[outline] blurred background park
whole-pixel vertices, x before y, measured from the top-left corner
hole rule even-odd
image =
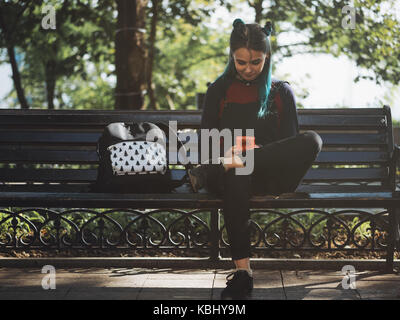
[[[272,21],[275,32],[271,38],[273,49],[273,77],[290,81],[295,92],[298,108],[361,107],[381,107],[385,104],[390,106],[396,125],[400,120],[400,2],[396,0],[279,0],[221,0],[217,1],[189,0],[170,1],[152,0],[34,0],[1,0],[0,5],[0,108],[45,109],[134,109],[158,110],[167,109],[197,109],[196,95],[206,91],[208,82],[212,82],[224,69],[228,60],[230,32],[234,18],[241,18],[247,23]]]

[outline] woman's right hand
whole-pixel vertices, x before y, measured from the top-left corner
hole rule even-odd
[[[235,145],[227,150],[225,153],[223,161],[223,165],[225,169],[225,171],[227,171],[232,168],[239,168],[244,167],[243,161],[241,159],[237,154],[241,154],[242,150]]]
[[[225,152],[224,158],[225,157],[226,158],[232,158],[233,155],[237,155],[241,154],[242,150],[236,145],[235,145],[231,147]]]

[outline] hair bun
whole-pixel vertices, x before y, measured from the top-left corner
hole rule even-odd
[[[267,21],[265,25],[262,29],[267,36],[270,36],[273,30],[272,27],[272,23],[271,21]]]
[[[239,25],[243,25],[245,24],[243,20],[239,18],[238,18],[234,20],[233,25],[234,28],[238,27]]]

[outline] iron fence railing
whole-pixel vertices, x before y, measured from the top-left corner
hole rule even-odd
[[[19,249],[27,250],[36,249],[47,250],[72,248],[77,249],[123,249],[173,251],[192,253],[204,253],[212,259],[217,259],[221,253],[226,253],[229,245],[224,224],[223,211],[214,209],[210,210],[198,209],[194,210],[170,209],[137,210],[129,209],[88,209],[2,208],[0,212],[0,249],[3,251]],[[355,251],[359,250],[380,251],[387,249],[388,231],[388,212],[384,209],[361,210],[357,209],[312,209],[263,209],[251,210],[251,238],[253,250],[259,254],[274,251]]]

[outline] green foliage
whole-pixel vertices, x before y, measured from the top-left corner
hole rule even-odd
[[[275,64],[287,57],[304,53],[325,53],[335,56],[346,55],[355,60],[357,65],[368,70],[368,74],[360,74],[354,81],[364,78],[372,79],[379,83],[383,81],[398,83],[400,76],[400,65],[398,56],[400,41],[399,22],[393,14],[385,8],[393,6],[393,0],[382,1],[362,0],[354,2],[356,13],[356,29],[346,29],[341,26],[346,14],[341,10],[349,1],[318,1],[304,0],[293,2],[261,1],[259,8],[254,4],[255,12],[263,7],[260,24],[268,20],[274,21],[275,35],[271,37]],[[179,19],[168,23],[160,22],[156,45],[157,49],[153,79],[156,90],[157,100],[163,109],[170,107],[166,97],[170,97],[176,108],[190,109],[194,107],[195,92],[206,92],[206,82],[212,82],[223,70],[227,62],[230,28],[224,30],[220,25],[210,29],[205,28],[206,16],[204,22],[199,25],[189,23]],[[298,41],[288,44],[278,42],[278,35],[285,34],[297,35]],[[304,98],[308,96],[308,90],[300,85],[296,96]],[[245,22],[252,22],[249,17]],[[235,1],[241,4],[245,1]],[[298,107],[303,107],[300,102]],[[216,5],[210,2],[210,6]]]
[[[359,217],[355,217],[349,224],[350,228],[354,229],[355,227],[355,234],[359,236],[367,238],[371,237],[371,228],[370,223],[369,221],[363,222],[365,223],[360,224],[360,219]]]
[[[47,108],[49,103],[47,95],[49,84],[55,80],[54,97],[55,108],[94,109],[114,109],[113,91],[116,83],[114,66],[116,18],[116,2],[111,0],[29,1],[4,0],[0,6],[6,25],[13,30],[11,39],[0,27],[0,47],[4,56],[6,45],[11,43],[15,48],[19,62],[23,85],[28,101],[33,108]],[[394,0],[355,0],[356,20],[356,29],[346,29],[341,26],[346,15],[341,9],[350,3],[346,0],[335,0],[269,1],[265,0],[248,4],[254,7],[254,17],[262,24],[267,20],[273,21],[276,32],[271,38],[275,64],[290,56],[303,53],[326,53],[334,56],[345,55],[356,61],[357,65],[367,70],[367,74],[360,74],[355,80],[363,78],[376,80],[377,84],[385,80],[396,85],[400,79],[400,64],[399,60],[400,44],[400,24],[393,12]],[[209,26],[210,18],[217,7],[223,6],[230,10],[247,1],[241,0],[197,1],[179,0],[161,3],[158,16],[153,77],[156,99],[161,109],[195,109],[195,93],[206,92],[206,82],[212,82],[224,70],[228,57],[229,35],[232,27]],[[57,21],[56,31],[41,29],[42,7],[47,4],[52,4],[56,7]],[[146,23],[147,39],[151,28],[151,0],[146,6],[147,18]],[[15,93],[13,89],[7,100],[10,107],[19,107]],[[283,43],[280,36],[290,34],[295,41],[291,43]],[[300,85],[297,95],[305,98],[309,92]],[[21,16],[17,15],[25,5],[27,9]],[[253,17],[243,17],[248,23]],[[6,58],[1,58],[0,63],[8,62]]]
[[[163,109],[169,108],[166,96],[169,95],[178,109],[195,109],[195,94],[199,92],[205,92],[207,88],[206,83],[214,81],[215,79],[223,70],[227,61],[227,56],[224,51],[226,47],[228,31],[222,38],[203,26],[196,28],[189,24],[182,22],[178,22],[174,27],[174,31],[175,35],[174,39],[170,39],[163,30],[159,32],[158,40],[156,44],[157,48],[157,56],[153,79],[156,89],[157,100]]]
[[[371,74],[361,74],[354,80],[357,81],[362,78],[374,80],[378,83],[386,81],[396,84],[400,79],[400,65],[398,57],[400,50],[400,22],[391,9],[395,4],[395,0],[354,0],[354,6],[356,15],[355,28],[344,28],[342,24],[348,14],[341,11],[350,2],[345,0],[327,1],[319,1],[305,0],[295,2],[295,6],[288,11],[293,13],[285,19],[278,18],[274,9],[269,12],[277,19],[272,21],[290,21],[297,32],[309,35],[309,41],[306,45],[306,51],[325,52],[334,56],[346,55],[355,61],[357,65],[371,71]],[[286,55],[291,55],[296,52],[292,48],[296,49],[296,45],[288,46]],[[282,7],[289,6],[286,2]]]
[[[115,27],[113,19],[114,2],[110,0],[98,2],[88,0],[84,1],[33,1],[27,2],[28,8],[16,23],[16,15],[11,13],[20,10],[21,5],[15,1],[9,1],[0,5],[2,16],[11,17],[6,26],[16,24],[12,42],[16,49],[20,60],[19,67],[21,73],[23,86],[32,108],[44,108],[53,103],[60,108],[70,105],[76,99],[80,102],[83,95],[91,102],[80,105],[73,105],[73,108],[89,108],[93,105],[111,107],[110,100],[114,99],[110,91],[111,84],[105,84],[104,77],[112,74],[108,67],[113,59],[114,53],[114,43],[113,39]],[[41,21],[44,16],[41,9],[47,4],[55,5],[56,13],[56,29],[43,30]],[[78,90],[65,90],[66,81],[71,88],[78,87],[86,89],[84,93]],[[14,107],[18,105],[15,91],[8,96],[14,99]],[[49,90],[54,92],[54,101],[48,97]],[[67,96],[72,93],[77,97]],[[98,73],[94,75],[93,69]]]

